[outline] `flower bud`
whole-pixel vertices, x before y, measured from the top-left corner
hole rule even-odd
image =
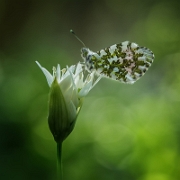
[[[76,116],[76,114],[74,115],[75,119],[71,119],[71,117],[68,113],[66,102],[63,95],[60,87],[58,83],[56,78],[55,78],[52,84],[50,89],[49,106],[49,111],[48,122],[50,130],[53,135],[56,142],[61,142],[71,133],[73,129],[75,124]]]
[[[57,66],[57,70],[54,66],[52,75],[43,67],[37,62],[36,62],[44,74],[50,87],[49,105],[49,109],[48,122],[50,130],[53,135],[56,142],[59,143],[63,142],[72,131],[74,127],[76,120],[82,106],[83,97],[87,95],[90,90],[94,87],[101,78],[102,77],[98,77],[95,81],[94,79],[95,73],[90,73],[84,79],[84,69],[83,64],[79,63],[75,66],[67,67],[67,69],[60,69],[60,65]]]

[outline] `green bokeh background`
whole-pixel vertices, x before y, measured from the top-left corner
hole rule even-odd
[[[91,50],[96,51],[122,41],[128,40],[150,48],[154,53],[156,58],[152,66],[145,76],[133,85],[122,84],[108,79],[102,79],[88,95],[85,99],[82,110],[79,116],[74,130],[63,144],[64,180],[90,180],[95,179],[112,180],[180,180],[180,50],[180,1],[176,0],[145,0],[136,0],[132,1],[122,0],[86,0],[53,0],[49,1],[33,0],[0,0],[0,7],[0,140],[0,180],[40,180],[56,180],[56,146],[47,124],[47,107],[49,89],[44,76],[35,63],[36,59],[49,70],[58,63],[63,67],[74,64],[82,60],[80,56],[80,49],[82,45],[68,32],[72,28]]]

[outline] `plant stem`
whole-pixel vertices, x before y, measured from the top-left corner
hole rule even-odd
[[[59,180],[63,180],[63,176],[62,165],[62,142],[58,143],[57,144],[57,179]]]

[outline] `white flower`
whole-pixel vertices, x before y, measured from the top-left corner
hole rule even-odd
[[[63,69],[61,70],[60,66],[58,63],[57,68],[53,67],[53,74],[51,74],[43,67],[36,61],[36,62],[44,74],[50,87],[49,109],[49,113],[48,120],[50,129],[53,135],[56,142],[61,142],[70,134],[74,127],[77,116],[82,106],[83,97],[87,95],[90,90],[94,87],[101,78],[99,75],[96,79],[95,72],[85,75],[84,65],[80,63]]]

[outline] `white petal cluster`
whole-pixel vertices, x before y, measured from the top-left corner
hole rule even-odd
[[[94,87],[101,78],[100,76],[95,79],[95,73],[93,72],[85,76],[84,68],[85,69],[83,64],[79,63],[77,65],[73,65],[69,67],[62,69],[61,69],[59,64],[58,63],[57,68],[53,67],[53,72],[52,74],[43,67],[41,66],[39,62],[36,61],[36,62],[44,74],[47,80],[49,86],[50,88],[52,84],[55,78],[56,78],[58,83],[60,87],[65,100],[67,104],[69,110],[78,113],[80,105],[80,99],[88,94],[90,90]],[[71,114],[76,114],[71,112]]]
[[[65,124],[67,124],[65,128],[63,129],[68,129],[73,122],[73,125],[76,120],[78,114],[82,106],[82,101],[83,97],[87,95],[90,90],[94,87],[101,78],[101,76],[97,77],[94,72],[85,74],[85,68],[83,64],[79,63],[75,65],[61,69],[59,64],[58,63],[57,68],[53,67],[53,72],[52,74],[43,67],[36,61],[37,64],[40,68],[44,74],[47,80],[48,84],[51,89],[58,83],[60,89],[60,93],[62,93],[62,97],[64,102],[65,102],[65,108],[67,112],[67,116],[66,117],[62,119],[61,117],[57,116],[57,118],[53,119],[54,120],[49,119],[50,122],[53,121],[52,125],[59,122],[57,121],[61,121]],[[58,131],[62,131],[61,134],[63,134],[63,132],[68,130],[64,130],[63,131],[61,127],[58,128],[61,130],[54,130],[56,127],[49,128],[53,129],[53,133],[54,136],[60,132]],[[54,105],[54,109],[57,109],[56,105]],[[52,108],[48,111],[53,112]]]
[[[51,74],[50,72],[40,65],[40,63],[36,61],[36,62],[44,74],[47,80],[49,86],[51,87],[51,85],[55,78],[56,77],[59,84],[62,90],[65,94],[66,95],[73,91],[75,91],[77,96],[80,98],[86,96],[90,90],[94,87],[101,78],[102,77],[98,77],[95,81],[95,73],[93,72],[85,77],[84,72],[84,65],[80,63],[76,64],[78,65],[73,65],[69,67],[61,69],[59,64],[58,63],[57,68],[53,67],[53,73]]]

